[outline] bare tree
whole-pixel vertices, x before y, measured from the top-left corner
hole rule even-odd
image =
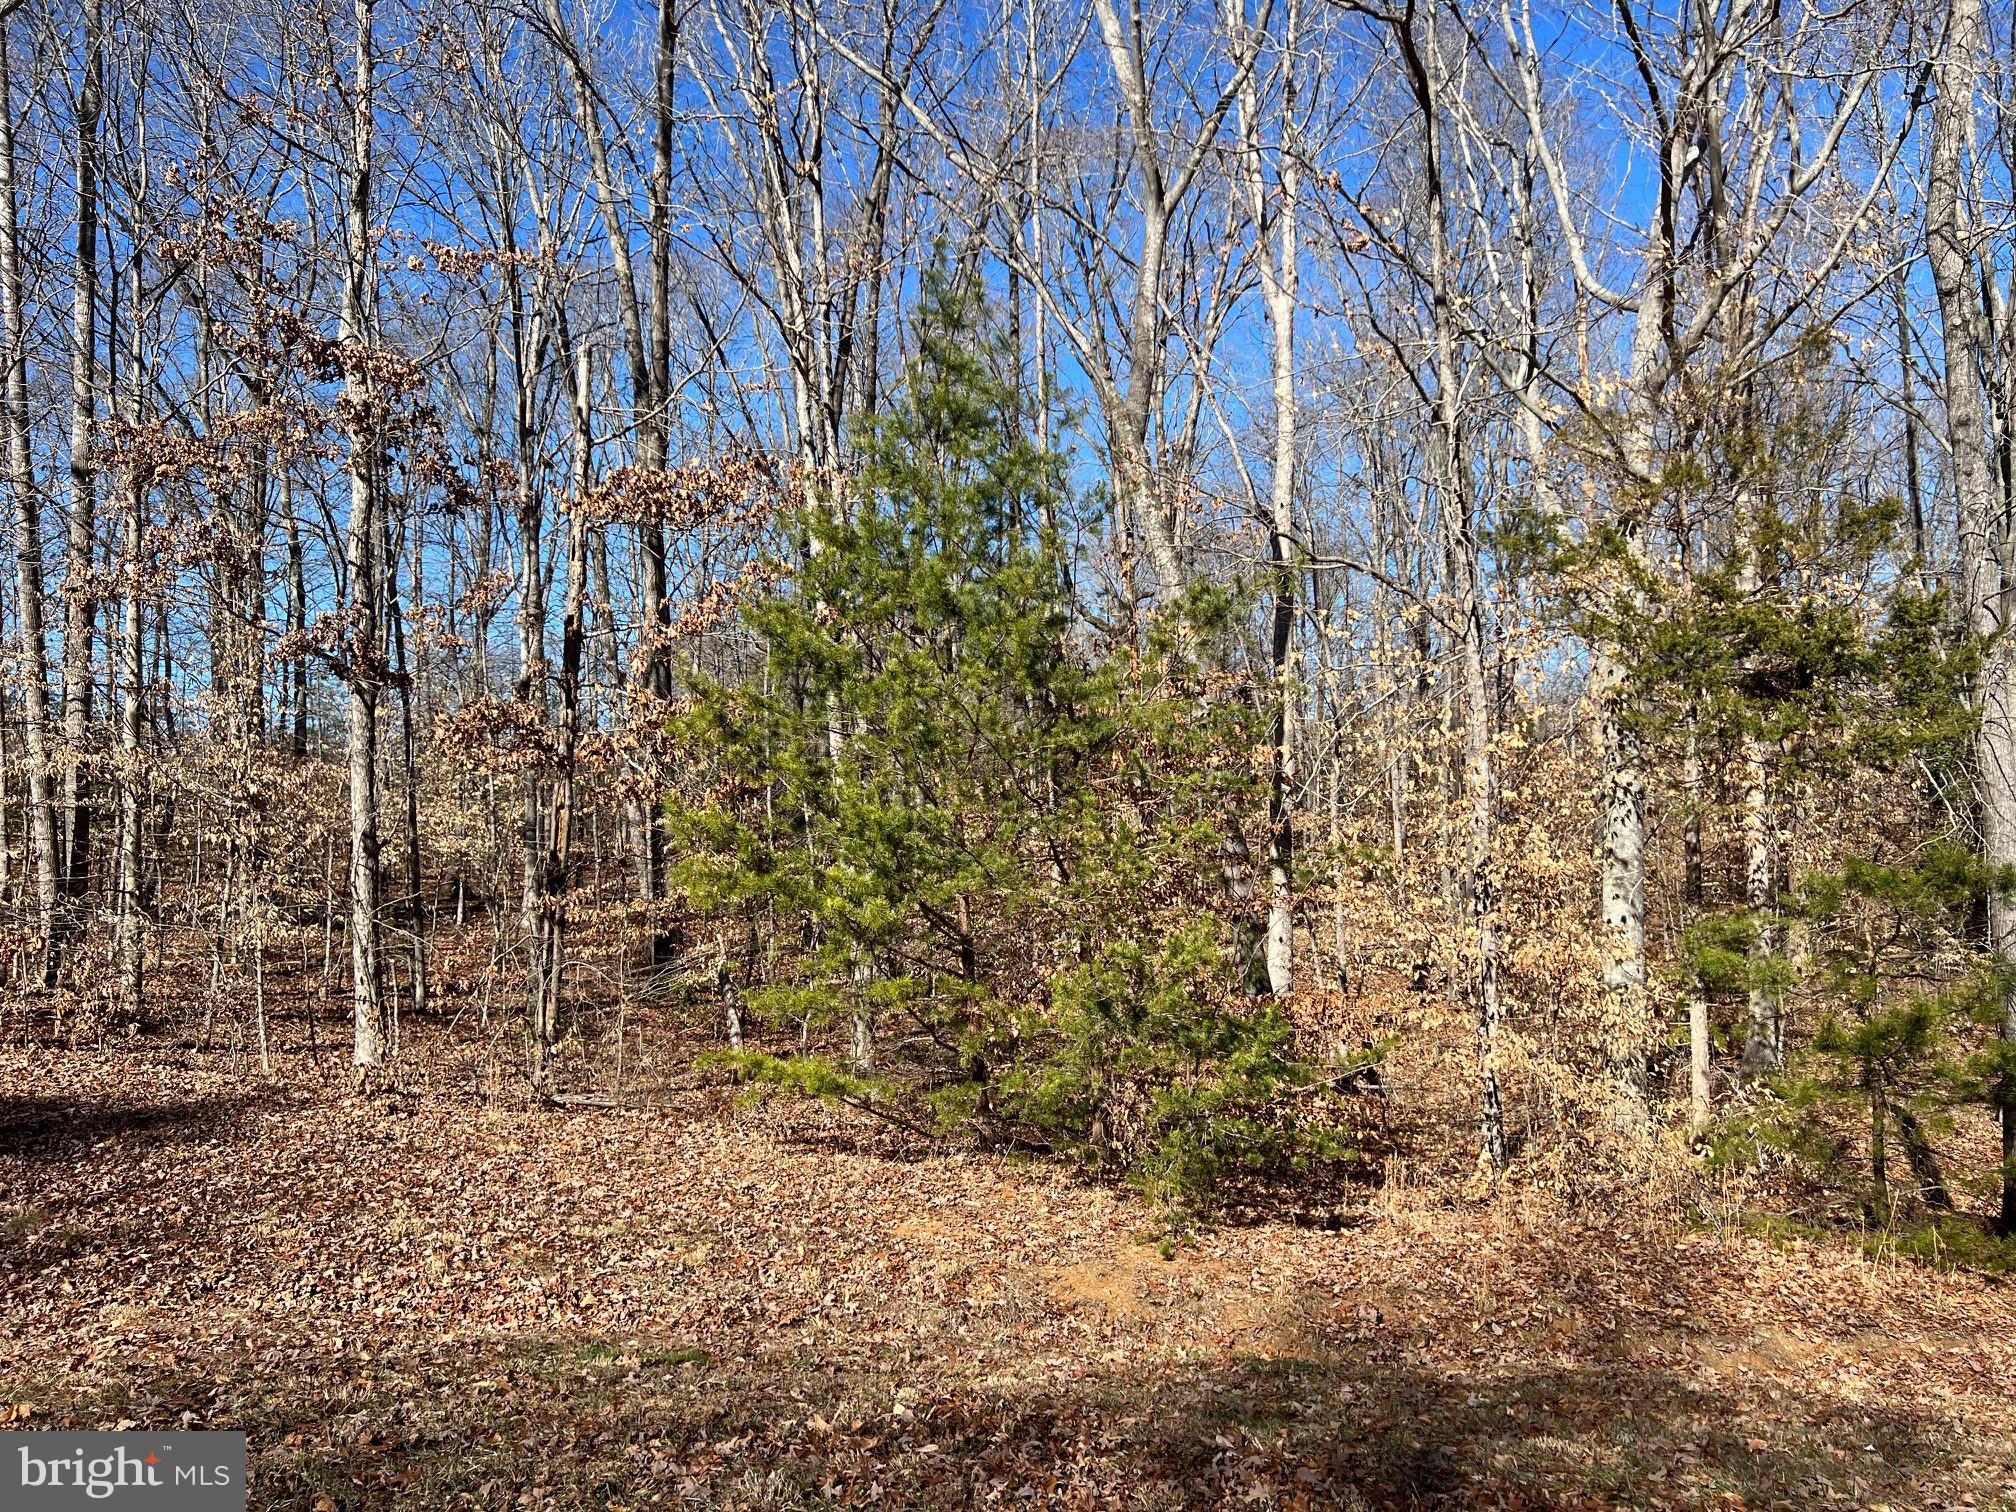
[[[344,165],[343,282],[339,336],[344,360],[349,456],[349,505],[345,533],[345,558],[349,587],[344,639],[344,667],[349,688],[348,759],[350,843],[349,926],[352,964],[353,1064],[360,1087],[385,1064],[387,1031],[380,953],[381,855],[378,753],[380,696],[387,674],[383,619],[380,500],[383,447],[380,387],[374,382],[376,282],[375,230],[372,222],[376,50],[374,0],[352,0],[355,31],[351,79],[351,133]]]
[[[79,70],[74,92],[75,214],[71,331],[70,514],[67,530],[65,612],[62,653],[64,866],[62,891],[71,916],[66,928],[78,928],[90,879],[90,848],[93,820],[84,756],[90,734],[95,676],[92,660],[96,596],[93,590],[97,481],[95,464],[100,213],[99,133],[104,91],[104,9],[102,0],[87,0],[82,19]]]
[[[1299,54],[1303,45],[1300,0],[1288,0],[1277,52],[1278,123],[1271,183],[1266,169],[1269,153],[1263,141],[1257,64],[1242,55],[1263,45],[1258,32],[1247,29],[1242,6],[1228,8],[1227,25],[1240,66],[1236,124],[1240,175],[1255,233],[1259,284],[1269,338],[1269,366],[1273,411],[1268,550],[1272,597],[1268,642],[1271,676],[1271,761],[1268,802],[1270,892],[1265,966],[1274,995],[1288,997],[1294,986],[1294,830],[1301,693],[1294,654],[1297,624],[1296,585],[1302,570],[1295,518],[1298,412],[1296,352],[1301,244],[1297,213],[1305,148],[1301,140]]]
[[[48,649],[42,609],[45,595],[40,495],[32,453],[25,308],[26,293],[20,220],[12,51],[13,20],[22,0],[14,0],[0,11],[0,331],[0,425],[4,425],[5,462],[16,536],[16,612],[22,667],[27,846],[34,872],[38,966],[44,985],[54,985],[59,859],[51,786],[47,673]]]
[[[1991,412],[1986,314],[1976,286],[1977,265],[1993,289],[1994,263],[1980,260],[1966,174],[1977,153],[1975,110],[1986,48],[1980,0],[1951,0],[1939,62],[1925,207],[1927,256],[1934,282],[1943,337],[1946,425],[1959,537],[1958,605],[1967,628],[1990,648],[1978,680],[1979,719],[1973,743],[1984,860],[1993,868],[2016,865],[2016,654],[2007,637],[2016,582],[2016,550],[1994,463],[2009,443],[1995,428],[2012,424],[2012,416]],[[2016,1088],[2000,1086],[2002,1158],[1999,1222],[2004,1232],[2016,1232]],[[2016,963],[2016,906],[1999,891],[1990,900],[1990,943],[2005,968]],[[2016,1041],[2016,991],[2005,991],[1998,1033],[2005,1042]]]
[[[1711,13],[1684,7],[1667,22],[1633,3],[1618,6],[1619,44],[1639,95],[1632,107],[1656,172],[1656,189],[1637,235],[1635,290],[1606,277],[1576,206],[1577,184],[1564,160],[1559,127],[1550,122],[1531,10],[1500,0],[1499,22],[1513,90],[1580,295],[1595,305],[1630,318],[1620,415],[1602,414],[1583,400],[1583,416],[1627,493],[1647,496],[1658,487],[1657,437],[1673,385],[1725,327],[1725,315],[1767,256],[1782,250],[1792,221],[1836,164],[1846,133],[1887,65],[1875,42],[1822,65],[1814,54],[1833,34],[1815,13],[1773,25],[1747,0]],[[1616,1080],[1627,1110],[1640,1104],[1648,1009],[1645,936],[1646,756],[1624,698],[1625,678],[1616,647],[1596,645],[1589,680],[1601,715],[1606,755],[1600,912],[1610,945],[1604,977],[1616,1030]],[[1905,137],[1899,131],[1814,251],[1805,275],[1775,309],[1744,325],[1742,339],[1716,354],[1727,383],[1769,359],[1772,343],[1829,283],[1865,223]],[[1614,521],[1624,553],[1639,558],[1647,550],[1645,510],[1625,503]],[[1887,20],[1876,12],[1867,36],[1887,37]],[[1641,612],[1626,587],[1618,613]]]

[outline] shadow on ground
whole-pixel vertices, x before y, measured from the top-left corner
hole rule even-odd
[[[40,1096],[0,1096],[0,1158],[40,1163],[64,1162],[111,1139],[136,1149],[155,1144],[210,1139],[226,1134],[257,1100],[248,1096],[123,1103],[109,1103],[82,1097]]]
[[[1089,1242],[1077,1263],[1100,1287],[1059,1292],[1060,1252],[1003,1264],[994,1290],[958,1286],[958,1267],[998,1239],[987,1169],[961,1187],[952,1164],[930,1171],[945,1195],[974,1198],[973,1215],[875,1277],[858,1311],[830,1305],[846,1264],[885,1243],[842,1203],[776,1245],[737,1247],[741,1229],[777,1229],[776,1203],[818,1206],[824,1188],[766,1184],[741,1140],[652,1142],[677,1113],[600,1124],[440,1106],[423,1098],[292,1102],[274,1093],[141,1103],[122,1066],[103,1062],[105,1097],[0,1096],[0,1408],[30,1427],[205,1427],[246,1431],[254,1448],[252,1507],[300,1512],[812,1507],[1275,1508],[1645,1508],[1991,1505],[2016,1485],[2016,1446],[2005,1427],[1970,1428],[1935,1394],[1891,1387],[1887,1407],[1858,1407],[1809,1355],[1737,1358],[1762,1320],[1730,1325],[1732,1337],[1691,1333],[1729,1272],[1677,1254],[1667,1230],[1622,1227],[1485,1245],[1477,1215],[1448,1214],[1455,1238],[1426,1254],[1453,1271],[1491,1264],[1497,1292],[1533,1303],[1501,1319],[1477,1295],[1422,1287],[1415,1237],[1374,1234],[1340,1287],[1243,1286],[1243,1274],[1200,1263],[1147,1276]],[[627,1276],[643,1317],[683,1317],[694,1336],[644,1338],[502,1330],[541,1327],[613,1262],[643,1259]],[[132,1205],[132,1168],[152,1154],[190,1179],[186,1202]],[[882,1183],[881,1220],[914,1213],[931,1188],[863,1163],[849,1179]],[[1949,1362],[1971,1359],[1935,1319],[1898,1317]],[[686,1184],[650,1203],[652,1162],[686,1161]],[[1355,1222],[1348,1181],[1308,1221]],[[1983,1424],[2000,1408],[1991,1383],[1961,1392]],[[818,1137],[820,1121],[804,1116],[771,1138]],[[521,1249],[551,1243],[556,1253],[522,1275]],[[1844,1331],[1837,1294],[1805,1292]],[[468,1297],[504,1306],[443,1312]]]
[[[840,1368],[781,1353],[753,1366],[718,1366],[690,1348],[612,1341],[451,1347],[429,1354],[183,1360],[173,1373],[129,1371],[118,1389],[69,1401],[42,1422],[87,1426],[119,1420],[247,1430],[254,1448],[253,1505],[313,1512],[341,1509],[888,1506],[1189,1507],[1810,1507],[1832,1501],[1861,1505],[1956,1500],[1971,1488],[1947,1425],[1927,1413],[1849,1411],[1822,1394],[1783,1395],[1762,1412],[1661,1369],[1632,1364],[1498,1372],[1439,1369],[1422,1362],[1221,1359],[996,1389],[934,1377]],[[1989,1496],[2000,1472],[1970,1460]]]

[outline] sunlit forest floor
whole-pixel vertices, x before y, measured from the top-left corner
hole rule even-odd
[[[1990,1278],[1871,1258],[1843,1243],[1786,1243],[1517,1181],[1491,1198],[1397,1160],[1358,1184],[1256,1210],[1169,1246],[1149,1204],[1046,1163],[933,1149],[840,1112],[779,1103],[754,1108],[692,1074],[681,1056],[629,1068],[641,1107],[533,1109],[494,1070],[509,1059],[510,1027],[465,1016],[406,1025],[401,1091],[355,1101],[327,1020],[312,1056],[299,1019],[278,1018],[272,1083],[243,1046],[201,1053],[165,1038],[64,1049],[11,1032],[0,1056],[0,1416],[21,1427],[209,1427],[250,1434],[255,1509],[888,1506],[1990,1507],[2016,1498],[2016,1292]]]

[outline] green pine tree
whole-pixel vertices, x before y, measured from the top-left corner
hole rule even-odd
[[[1101,652],[1076,633],[1058,539],[1046,524],[1065,501],[1063,465],[1025,435],[1000,345],[982,330],[977,306],[938,271],[926,285],[916,330],[918,353],[893,408],[863,428],[843,508],[801,513],[802,549],[793,570],[744,611],[768,655],[762,676],[702,687],[683,732],[713,781],[707,802],[670,808],[686,857],[678,879],[695,907],[772,916],[799,941],[773,980],[745,991],[758,1018],[798,1028],[804,1052],[724,1055],[751,1082],[841,1100],[912,1127],[1052,1149],[1130,1173],[1185,1202],[1199,1200],[1230,1171],[1342,1151],[1334,1115],[1279,1008],[1245,992],[1220,896],[1220,836],[1254,780],[1216,754],[1255,744],[1240,701],[1197,697],[1199,673],[1165,647],[1153,666]],[[877,1025],[873,1060],[853,1052],[845,1025]]]

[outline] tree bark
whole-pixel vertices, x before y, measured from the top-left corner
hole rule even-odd
[[[120,641],[119,800],[115,952],[121,1013],[132,1032],[144,1027],[144,919],[142,909],[143,784],[142,733],[144,683],[145,533],[148,481],[138,430],[146,415],[146,317],[141,240],[136,226],[128,280],[130,296],[126,413],[129,455],[123,468],[125,593]],[[144,201],[145,165],[136,199]]]
[[[290,460],[283,456],[278,469],[279,489],[287,556],[287,638],[297,646],[305,633],[307,601],[305,555],[293,492]],[[287,662],[288,743],[290,754],[299,759],[306,756],[308,748],[308,659],[303,651],[296,649]]]
[[[1289,0],[1282,44],[1276,182],[1269,188],[1265,173],[1256,64],[1248,57],[1241,71],[1239,123],[1245,189],[1256,238],[1258,275],[1269,336],[1270,377],[1274,409],[1268,548],[1272,604],[1268,638],[1270,665],[1269,908],[1265,953],[1266,972],[1273,996],[1286,999],[1294,987],[1294,804],[1297,775],[1300,698],[1295,662],[1296,590],[1300,571],[1294,521],[1298,410],[1295,327],[1299,300],[1299,241],[1297,215],[1300,175],[1295,62],[1299,41],[1299,3]],[[1257,52],[1262,40],[1240,17],[1233,22],[1234,44],[1241,54]]]
[[[541,539],[544,523],[544,497],[535,474],[537,451],[532,410],[536,337],[532,331],[519,269],[514,265],[504,271],[510,298],[507,309],[513,365],[512,401],[519,544],[519,604],[520,662],[515,694],[527,732],[544,722],[546,697],[546,600]],[[534,1090],[545,1095],[550,1067],[551,1019],[546,997],[547,980],[543,829],[548,773],[534,764],[525,772],[521,820],[521,920],[528,956],[528,1017],[533,1046],[531,1068]],[[507,251],[515,252],[510,222],[506,220]]]
[[[1743,1074],[1750,1079],[1765,1079],[1782,1073],[1785,1053],[1784,1021],[1780,993],[1774,981],[1776,930],[1773,913],[1777,875],[1769,785],[1769,746],[1762,736],[1746,729],[1741,738],[1742,822],[1745,853],[1744,896],[1752,927],[1746,1040],[1741,1062]],[[1748,489],[1739,488],[1736,501],[1736,548],[1742,555],[1737,587],[1746,600],[1758,593],[1761,582],[1759,556],[1763,548],[1760,522],[1754,516]]]
[[[67,915],[62,928],[66,934],[81,930],[83,902],[89,887],[92,811],[83,758],[89,736],[95,683],[92,655],[97,602],[90,586],[95,565],[97,332],[99,213],[99,132],[103,101],[103,0],[86,0],[82,21],[83,59],[75,106],[76,158],[71,360],[70,515],[67,538],[62,672],[64,721],[63,795],[64,845],[62,888]]]
[[[144,1025],[142,877],[142,803],[143,761],[141,751],[143,696],[143,584],[145,487],[137,462],[127,470],[124,548],[127,583],[120,648],[120,687],[121,693],[116,950],[121,1011],[126,1022],[136,1029]]]
[[[638,467],[663,470],[669,459],[669,296],[670,254],[669,185],[674,132],[672,74],[679,39],[672,0],[662,0],[657,12],[652,104],[653,167],[650,193],[648,291],[641,302],[591,65],[555,0],[544,0],[545,26],[561,52],[574,88],[576,111],[588,152],[594,198],[614,262],[616,298],[630,374]],[[645,519],[636,526],[641,563],[641,616],[630,672],[631,717],[652,719],[651,705],[671,695],[671,675],[665,533],[661,522]],[[663,921],[666,859],[662,816],[655,804],[639,804],[627,816],[638,837],[637,897],[647,917],[649,967],[653,976],[671,964],[675,944]]]
[[[533,954],[538,975],[531,990],[532,1083],[540,1094],[550,1093],[552,1059],[558,1031],[558,1008],[563,987],[571,878],[575,774],[581,724],[581,688],[586,636],[585,605],[588,570],[588,532],[582,502],[592,479],[593,442],[590,353],[585,344],[576,355],[572,389],[574,429],[574,506],[568,521],[559,694],[561,707],[555,770],[547,799],[544,850],[538,874],[538,943]]]
[[[1456,892],[1468,904],[1470,941],[1469,990],[1478,1046],[1480,1159],[1490,1170],[1503,1170],[1509,1156],[1498,1071],[1502,1008],[1499,994],[1495,843],[1495,788],[1490,690],[1485,671],[1486,627],[1479,542],[1466,445],[1443,162],[1443,98],[1449,75],[1433,25],[1417,33],[1411,15],[1390,22],[1420,118],[1427,259],[1425,269],[1433,382],[1429,397],[1429,472],[1449,570],[1462,716],[1462,794],[1469,820],[1469,862]]]
[[[346,401],[350,412],[349,505],[344,538],[348,584],[345,667],[348,684],[348,766],[350,837],[350,934],[352,951],[353,1067],[360,1091],[385,1064],[386,1030],[380,946],[381,850],[378,783],[378,714],[386,662],[381,606],[379,501],[380,423],[368,359],[375,330],[375,252],[371,225],[374,105],[374,0],[352,0],[356,31],[353,73],[353,118],[345,222],[345,272],[339,337],[347,357]]]
[[[52,798],[49,743],[48,648],[43,614],[45,589],[40,506],[31,448],[25,317],[10,42],[12,16],[20,0],[0,8],[0,344],[0,424],[3,428],[6,475],[14,513],[18,631],[22,663],[25,790],[26,869],[31,868],[35,911],[34,974],[46,987],[55,979],[59,858]]]
[[[1942,326],[1947,425],[1959,535],[1959,612],[1967,629],[1990,646],[1976,686],[1979,715],[1973,749],[1984,861],[1993,869],[2016,865],[2016,657],[2005,630],[2009,624],[2010,542],[1995,475],[1995,447],[1987,401],[1985,343],[1973,287],[1973,252],[1963,173],[1973,155],[1976,85],[1984,60],[1981,0],[1951,0],[1945,42],[1940,58],[1926,194],[1927,248]],[[2006,1077],[1998,1089],[2003,1161],[1997,1226],[2005,1233],[2016,1232],[2016,1088]],[[1989,943],[2005,970],[2016,970],[2016,898],[1998,890],[1989,901]],[[2005,1044],[2016,1043],[2016,991],[2002,1005],[1998,1031]]]

